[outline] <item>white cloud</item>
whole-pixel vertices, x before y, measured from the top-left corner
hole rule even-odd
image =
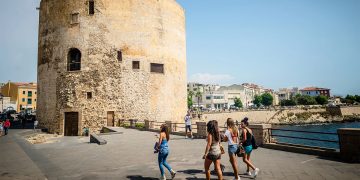
[[[235,78],[232,76],[228,74],[219,74],[201,73],[197,73],[192,75],[189,77],[189,82],[195,82],[207,84],[215,84],[224,85],[232,83],[232,82]]]

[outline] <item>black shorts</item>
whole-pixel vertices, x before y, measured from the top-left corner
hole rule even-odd
[[[191,132],[192,131],[191,126],[192,125],[186,125],[185,129],[190,131]]]
[[[208,159],[214,162],[215,161],[219,159],[221,159],[221,154],[217,155],[208,154],[206,157]]]

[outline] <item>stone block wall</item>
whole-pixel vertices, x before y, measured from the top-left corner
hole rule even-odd
[[[42,0],[40,7],[38,77],[38,108],[37,113],[40,125],[46,128],[51,132],[64,133],[64,112],[79,112],[79,136],[83,127],[88,127],[91,133],[99,131],[102,127],[107,126],[107,111],[114,111],[116,123],[119,119],[134,119],[156,121],[181,121],[187,110],[186,99],[186,56],[185,17],[184,10],[173,0],[95,0],[95,15],[89,15],[88,8],[88,0]],[[70,48],[77,48],[81,53],[81,71],[67,71],[68,64],[68,53]],[[164,64],[164,73],[155,73],[150,71],[150,63]],[[140,61],[140,69],[133,69],[132,65],[133,61]],[[118,51],[122,51],[122,61],[118,60],[117,55]],[[75,13],[78,22],[74,23],[72,17]],[[92,92],[92,99],[87,98],[87,92]]]

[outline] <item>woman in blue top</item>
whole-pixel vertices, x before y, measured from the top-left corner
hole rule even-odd
[[[166,180],[166,178],[164,170],[162,166],[164,166],[168,169],[171,174],[172,179],[175,177],[176,173],[169,165],[166,161],[167,158],[169,153],[168,141],[170,140],[169,129],[167,125],[166,124],[162,124],[160,128],[160,135],[158,145],[159,152],[158,157],[158,161],[161,174],[161,180]]]
[[[243,162],[246,163],[247,167],[247,175],[253,175],[253,179],[254,178],[258,175],[259,169],[254,167],[250,160],[250,156],[252,151],[252,137],[253,139],[252,131],[249,127],[248,129],[249,122],[248,124],[248,118],[244,118],[241,122],[242,132],[242,145],[244,148],[245,152],[243,158]],[[250,169],[251,167],[254,171],[253,174],[250,173]]]

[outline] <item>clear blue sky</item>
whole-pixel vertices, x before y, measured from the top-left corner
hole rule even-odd
[[[281,87],[298,87],[315,86],[331,88],[333,94],[360,94],[360,0],[274,0],[270,1],[250,0],[177,0],[186,9],[187,33],[187,45],[188,77],[189,81],[198,81],[207,83],[230,84],[234,83],[253,82],[269,88],[277,89]],[[0,60],[1,64],[0,75],[0,83],[8,80],[17,81],[36,81],[37,43],[37,26],[38,20],[36,8],[40,0],[3,0],[0,9]]]

